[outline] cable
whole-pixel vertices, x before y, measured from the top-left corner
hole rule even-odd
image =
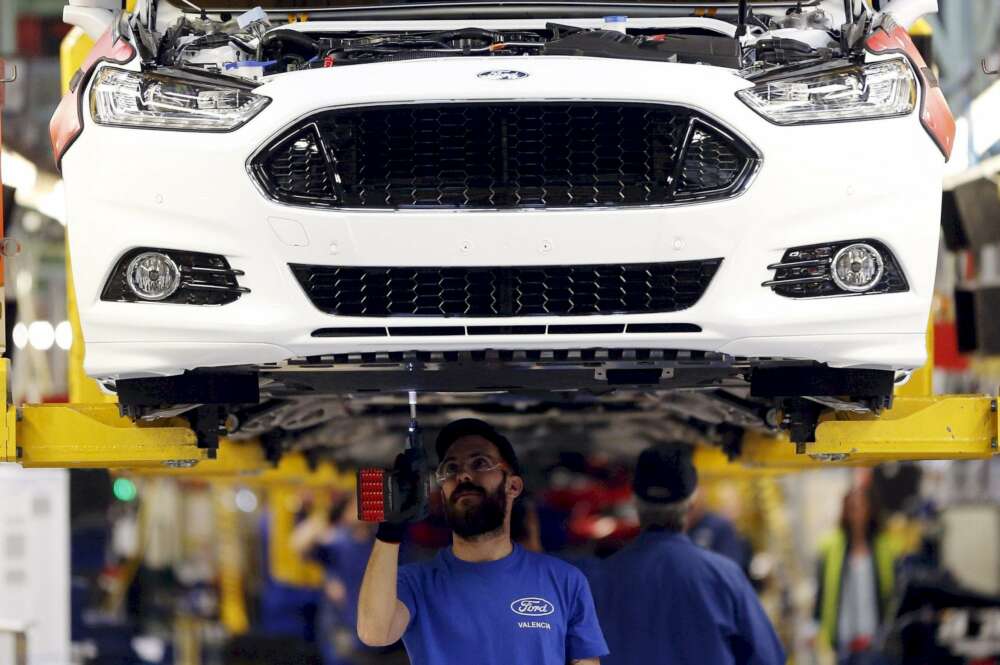
[[[256,48],[250,46],[238,38],[234,36],[229,36],[229,41],[238,48],[246,53],[252,54],[256,54]]]

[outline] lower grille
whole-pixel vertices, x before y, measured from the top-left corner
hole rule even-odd
[[[355,327],[325,328],[313,331],[312,337],[323,338],[377,337],[400,336],[461,336],[506,335],[585,334],[661,334],[698,333],[702,331],[699,325],[687,323],[657,323],[652,324],[599,324],[595,325],[579,324],[570,325],[460,326],[423,326]]]
[[[485,208],[489,209],[656,205],[682,201],[727,198],[740,192],[759,159],[749,146],[692,109],[660,104],[581,102],[522,102],[518,103],[458,103],[337,109],[320,112],[302,121],[264,149],[252,162],[253,175],[272,198],[283,203],[346,208],[381,209],[418,208]]]
[[[369,317],[415,316],[442,317],[515,317],[548,315],[565,316],[676,312],[691,307],[700,299],[720,266],[722,259],[685,262],[575,266],[406,268],[317,266],[292,264],[291,269],[313,304],[327,314]]]

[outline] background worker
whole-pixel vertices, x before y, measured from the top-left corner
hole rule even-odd
[[[440,463],[437,470],[447,521],[453,532],[452,544],[430,561],[398,567],[399,544],[404,524],[381,523],[362,584],[357,631],[363,642],[376,647],[403,640],[413,665],[510,665],[515,662],[536,665],[594,665],[608,652],[597,620],[588,583],[579,570],[553,557],[527,551],[510,540],[510,516],[514,501],[525,489],[519,463],[510,442],[484,421],[463,418],[446,426],[435,441]],[[400,468],[405,459],[399,456],[395,472],[413,475],[419,470]]]
[[[689,447],[673,446],[644,450],[638,460],[633,485],[642,531],[635,541],[597,566],[590,576],[598,613],[611,652],[605,663],[619,665],[785,665],[785,653],[744,572],[729,559],[697,546],[683,533],[698,479]]]
[[[374,542],[374,526],[358,520],[356,494],[352,492],[334,503],[329,511],[315,511],[298,525],[292,535],[292,546],[302,557],[313,559],[322,565],[324,570],[324,583],[318,612],[316,633],[324,665],[353,665],[369,662],[392,662],[358,641],[356,630],[358,601],[363,573]]]
[[[736,563],[748,576],[753,553],[750,543],[736,528],[732,521],[723,515],[709,509],[702,492],[694,492],[686,530],[690,539],[697,545],[727,557]]]
[[[895,588],[894,571],[901,549],[895,539],[883,530],[880,510],[869,488],[855,487],[844,496],[840,527],[826,539],[821,547],[818,576],[818,593],[815,613],[820,625],[819,639],[838,654],[839,663],[850,664],[866,662],[875,636],[886,615]]]

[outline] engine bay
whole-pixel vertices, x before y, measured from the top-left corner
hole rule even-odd
[[[683,28],[631,27],[627,31],[614,22],[598,28],[548,22],[542,28],[501,30],[470,26],[457,29],[426,31],[392,31],[330,30],[331,22],[274,27],[264,11],[257,9],[235,17],[225,13],[216,18],[181,15],[161,36],[147,34],[146,44],[155,43],[155,59],[157,66],[198,70],[255,80],[299,70],[444,57],[484,56],[506,59],[522,56],[563,56],[608,58],[709,65],[750,72],[799,63],[818,63],[851,54],[846,26],[834,26],[832,17],[821,8],[806,10],[798,7],[779,17],[751,13],[746,20],[728,24],[721,20],[692,18]],[[697,21],[707,21],[702,28]]]

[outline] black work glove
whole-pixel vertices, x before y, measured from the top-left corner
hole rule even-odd
[[[400,543],[408,524],[425,518],[428,514],[429,476],[425,452],[422,447],[409,448],[397,456],[393,466],[387,473],[384,485],[384,519],[379,525],[376,538],[385,542]]]

